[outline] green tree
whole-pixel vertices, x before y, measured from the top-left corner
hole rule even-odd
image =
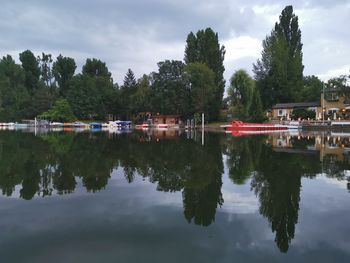
[[[153,107],[155,111],[161,114],[178,114],[183,115],[188,113],[190,92],[189,85],[188,81],[185,76],[184,73],[185,66],[183,62],[171,60],[173,61],[166,60],[166,61],[158,63],[158,72],[153,74],[152,97],[152,101]]]
[[[303,79],[303,88],[301,92],[301,97],[303,101],[310,101],[308,102],[315,101],[319,101],[320,99],[320,95],[322,91],[324,84],[317,76],[312,75],[310,76],[305,76]]]
[[[310,118],[311,119],[315,119],[316,115],[316,113],[314,111],[305,109],[294,109],[291,115],[292,119],[296,120],[300,118],[302,119],[306,119]]]
[[[210,110],[210,106],[214,96],[215,84],[215,76],[214,72],[210,69],[203,63],[189,63],[185,68],[185,72],[189,78],[190,88],[190,97],[191,101],[190,112],[191,114],[198,113],[203,113],[208,114]]]
[[[105,119],[108,113],[112,113],[114,109],[114,104],[116,90],[112,81],[111,74],[108,70],[106,64],[96,59],[87,59],[86,63],[83,67],[82,74],[75,75],[69,82],[67,95],[66,97],[70,104],[76,117],[84,119]]]
[[[144,75],[138,80],[136,92],[132,95],[131,99],[133,103],[135,111],[136,112],[145,112],[150,111],[152,110],[151,105],[151,91],[152,93],[151,87],[150,76],[146,75]]]
[[[331,90],[333,89],[339,93],[339,95],[344,96],[345,96],[346,100],[349,101],[350,101],[350,76],[345,75],[341,75],[338,77],[334,77],[329,79],[326,84],[327,89]]]
[[[263,114],[263,109],[262,105],[260,92],[258,88],[257,89],[254,81],[253,95],[252,93],[251,105],[249,111],[249,120],[255,122],[261,122],[265,120],[265,118]]]
[[[223,64],[225,53],[225,47],[219,44],[218,34],[214,32],[211,28],[208,28],[204,30],[199,30],[195,36],[192,32],[188,35],[187,40],[187,44],[185,50],[185,55],[184,60],[186,64],[197,62],[203,63],[207,65],[213,71],[215,75],[215,84],[214,96],[211,102],[211,106],[210,119],[214,120],[219,117],[219,113],[222,103],[223,96],[225,85],[225,81],[223,75],[225,69]]]
[[[80,74],[78,74],[72,78],[69,84],[69,90],[67,95],[67,99],[72,108],[74,114],[77,118],[84,119],[90,119],[97,118],[96,110],[99,106],[99,93],[98,95],[94,79],[92,77]]]
[[[38,88],[38,84],[40,76],[40,70],[38,62],[34,55],[30,50],[27,50],[19,54],[19,57],[22,64],[22,66],[25,72],[25,86],[30,93],[32,93]]]
[[[229,108],[233,115],[243,120],[254,121],[260,122],[264,120],[261,100],[260,93],[255,84],[255,81],[250,77],[246,71],[241,69],[234,73],[230,80],[230,86],[228,90]]]
[[[38,60],[40,70],[41,80],[45,83],[46,87],[51,87],[52,85],[53,74],[52,69],[52,62],[53,62],[51,54],[47,54],[43,53],[42,54],[41,58],[39,55],[37,58],[37,62]]]
[[[302,63],[302,53],[301,32],[298,23],[298,18],[293,12],[293,6],[287,6],[282,12],[279,18],[279,22],[275,24],[275,26],[271,33],[263,42],[262,58],[258,60],[254,67],[255,78],[261,94],[263,105],[265,109],[270,107],[274,104],[280,102],[285,102],[298,101],[300,98],[300,94],[303,87],[303,71],[304,67]]]
[[[54,104],[52,108],[46,112],[42,113],[39,117],[53,121],[57,121],[64,122],[72,121],[76,119],[70,106],[67,100],[65,99],[58,99]]]
[[[51,108],[56,97],[56,95],[53,90],[46,87],[42,84],[41,84],[39,88],[36,90],[31,99],[31,101],[30,106],[27,107],[27,111],[25,115],[26,118],[33,118],[37,116],[39,114]]]
[[[59,89],[59,94],[62,96],[66,96],[68,87],[69,87],[69,81],[71,81],[74,75],[76,68],[76,64],[73,58],[68,57],[64,57],[61,55],[59,55],[54,63],[52,68],[53,74],[57,83],[58,83]]]
[[[30,97],[26,88],[25,87],[25,73],[23,69],[20,65],[16,64],[10,55],[8,55],[0,59],[0,121],[19,121],[23,116],[26,111],[26,105],[29,105],[30,101]]]
[[[136,108],[132,99],[132,98],[135,93],[137,89],[137,82],[134,74],[132,70],[130,69],[129,68],[124,78],[124,82],[120,89],[121,103],[121,112],[124,118],[130,119],[131,116],[136,112]]]
[[[92,59],[87,59],[85,64],[82,69],[82,73],[83,75],[87,75],[91,77],[98,77],[111,78],[111,74],[108,69],[105,63],[100,60],[94,58]]]

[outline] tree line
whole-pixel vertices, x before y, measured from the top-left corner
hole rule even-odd
[[[225,84],[223,76],[224,69],[223,62],[226,48],[219,44],[218,34],[209,28],[188,35],[184,61],[166,60],[158,63],[158,71],[145,74],[137,80],[131,68],[128,70],[121,86],[113,82],[112,76],[106,64],[97,58],[88,58],[82,68],[81,73],[76,73],[77,67],[74,58],[59,55],[54,61],[53,55],[44,53],[37,57],[29,50],[19,53],[20,65],[9,55],[0,58],[0,121],[19,121],[23,119],[33,119],[37,116],[58,121],[68,121],[76,119],[86,119],[106,120],[108,115],[112,115],[116,118],[127,119],[135,118],[139,112],[147,112],[161,114],[176,114],[186,117],[192,116],[196,113],[203,112],[212,120],[218,119],[221,108]]]

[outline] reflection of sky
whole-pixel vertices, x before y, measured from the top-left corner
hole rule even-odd
[[[238,214],[247,213],[249,214],[258,212],[259,207],[259,203],[255,196],[254,192],[249,190],[251,189],[250,183],[252,181],[249,179],[245,184],[241,185],[235,185],[229,177],[227,163],[227,156],[224,155],[223,158],[224,170],[224,174],[222,179],[223,185],[221,190],[224,199],[224,203],[221,210],[230,214]]]
[[[267,219],[259,214],[259,203],[250,187],[250,179],[244,185],[234,185],[228,175],[225,159],[225,168],[222,190],[224,201],[222,208],[217,209],[215,222],[207,228],[187,223],[183,214],[182,192],[166,193],[155,190],[158,186],[139,176],[130,185],[126,182],[120,169],[114,171],[105,190],[89,194],[80,182],[74,193],[60,196],[56,195],[46,198],[38,198],[28,201],[17,198],[0,197],[0,262],[168,262],[346,262],[350,255],[350,211],[349,194],[343,186],[345,182],[319,175],[314,179],[302,178],[299,218],[294,237],[287,255],[280,253],[274,241],[275,233],[272,233]]]

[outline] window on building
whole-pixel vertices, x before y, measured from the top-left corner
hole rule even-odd
[[[338,93],[336,92],[329,92],[325,94],[325,99],[329,101],[338,101],[339,99]]]
[[[278,112],[278,116],[285,116],[286,114],[286,110],[282,109],[279,109]]]

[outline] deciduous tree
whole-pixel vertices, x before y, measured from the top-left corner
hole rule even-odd
[[[195,35],[191,32],[187,38],[187,44],[185,50],[185,55],[184,59],[187,64],[197,62],[204,63],[214,72],[215,76],[215,90],[213,91],[214,95],[211,102],[210,111],[210,119],[216,119],[219,117],[219,113],[222,103],[223,96],[225,85],[225,81],[223,75],[225,69],[223,64],[225,53],[225,47],[219,44],[218,34],[214,32],[211,28],[208,28],[204,30],[199,30]]]

